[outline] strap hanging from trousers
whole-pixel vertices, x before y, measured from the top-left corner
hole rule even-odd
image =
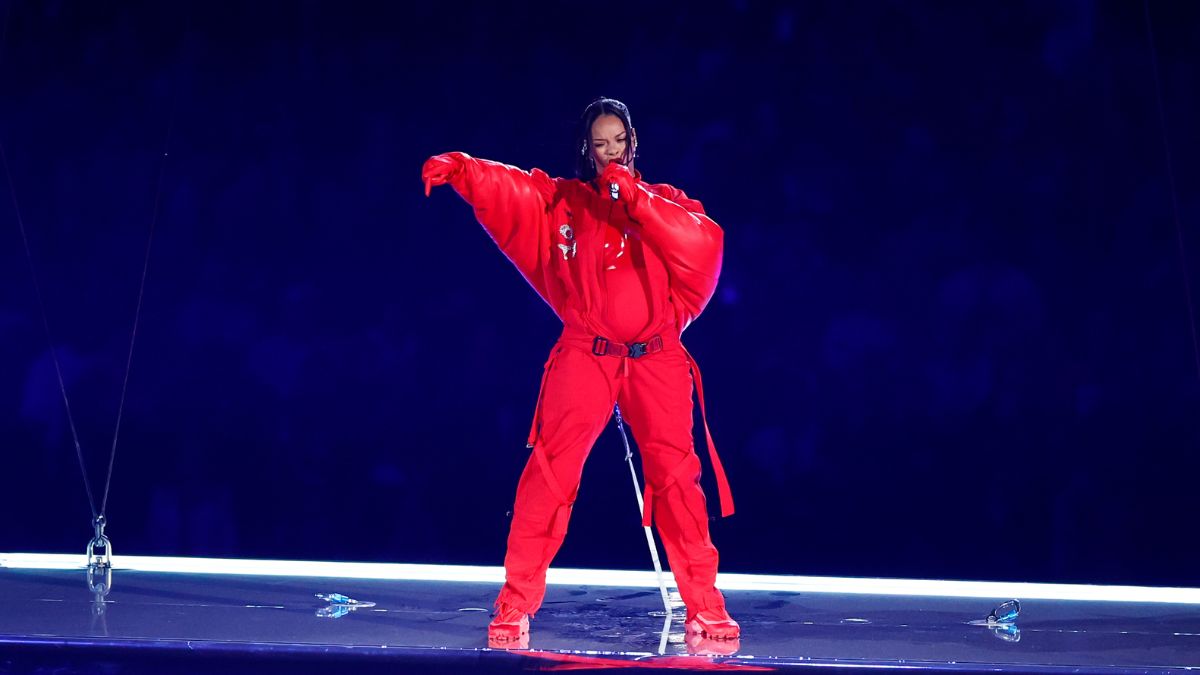
[[[551,468],[549,460],[542,445],[537,442],[541,432],[541,406],[547,380],[557,358],[563,347],[560,345],[555,347],[550,357],[545,364],[531,428],[527,443],[527,447],[531,449],[541,471],[552,494],[559,504],[551,523],[551,530],[555,536],[565,535],[569,518],[569,510],[573,503],[566,495]]]
[[[625,344],[590,335],[585,332],[567,329],[546,364],[527,445],[533,452],[552,494],[561,503],[552,523],[552,529],[556,534],[565,533],[570,506],[574,503],[566,495],[551,469],[549,459],[538,441],[540,437],[541,407],[546,383],[555,360],[564,345],[586,351],[594,356],[613,356],[624,359],[623,371],[627,376],[629,359],[636,359],[661,351],[672,343],[682,349],[693,377],[701,411],[709,457],[717,484],[722,517],[728,517],[735,512],[731,489],[708,424],[701,372],[695,360],[676,338],[666,340],[658,334],[646,342]],[[656,487],[647,479],[644,493],[643,526],[651,526],[655,493],[664,491],[672,485],[688,465],[686,460],[679,463],[668,475],[664,483]]]

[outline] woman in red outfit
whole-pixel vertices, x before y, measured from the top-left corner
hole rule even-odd
[[[477,218],[503,252],[564,323],[563,333],[548,357],[528,443],[530,457],[519,482],[505,560],[506,578],[488,634],[494,641],[517,640],[528,632],[528,619],[543,603],[547,568],[562,544],[586,457],[618,403],[641,451],[646,483],[644,523],[657,525],[688,615],[687,630],[707,638],[738,638],[740,627],[726,612],[723,595],[714,587],[719,556],[709,537],[708,516],[692,434],[693,375],[703,412],[703,391],[698,368],[680,341],[680,334],[703,310],[715,290],[722,260],[723,233],[699,203],[668,184],[646,184],[634,166],[638,141],[625,104],[602,97],[585,108],[576,147],[578,179],[552,178],[538,169],[528,171],[456,152],[430,157],[421,171],[428,196],[431,186],[450,184],[474,209]],[[705,423],[710,456],[718,483],[723,516],[733,513],[732,497]]]

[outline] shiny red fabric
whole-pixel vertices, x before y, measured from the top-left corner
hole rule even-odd
[[[578,180],[552,178],[538,169],[528,171],[459,153],[440,156],[459,166],[448,181],[474,209],[478,220],[527,281],[561,319],[565,327],[546,364],[528,443],[532,453],[519,483],[505,561],[506,583],[497,600],[532,614],[542,603],[546,570],[563,541],[586,455],[611,417],[614,404],[620,404],[641,454],[646,482],[644,524],[656,523],[689,614],[725,605],[714,585],[719,557],[709,537],[708,517],[692,435],[692,384],[705,410],[699,369],[678,338],[702,312],[715,291],[723,253],[723,233],[698,202],[670,185],[643,183],[638,175],[623,177],[624,194],[614,202],[608,191]],[[596,336],[623,343],[644,342],[661,336],[663,349],[636,359],[594,354],[591,347]],[[705,433],[719,493],[722,516],[734,513],[732,496],[705,418]]]

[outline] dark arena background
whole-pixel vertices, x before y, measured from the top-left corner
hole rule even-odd
[[[1170,672],[1200,666],[1200,339],[1200,2],[1164,1],[569,3],[103,2],[0,0],[0,598],[0,672],[516,672],[559,669],[760,670],[901,668],[945,672]],[[572,177],[578,116],[599,95],[630,105],[644,178],[685,189],[725,231],[724,265],[715,298],[683,338],[703,370],[708,419],[737,500],[737,515],[720,519],[697,406],[696,436],[729,611],[742,625],[741,643],[699,646],[684,637],[676,595],[660,595],[616,425],[597,441],[528,646],[492,650],[485,636],[544,362],[562,327],[448,186],[425,197],[420,168],[428,156],[452,151]],[[113,555],[107,570],[84,555],[102,510]],[[1019,618],[988,614],[1009,599],[1023,602]],[[375,607],[313,596],[337,592]]]

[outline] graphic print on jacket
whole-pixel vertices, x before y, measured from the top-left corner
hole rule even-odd
[[[705,214],[702,204],[671,185],[638,182],[637,206],[631,213],[626,201],[613,201],[607,192],[575,179],[552,178],[539,169],[527,170],[457,152],[464,169],[449,182],[474,209],[476,217],[503,252],[564,323],[601,335],[615,335],[614,326],[607,325],[603,303],[606,282],[605,244],[609,225],[627,233],[640,245],[644,267],[636,270],[648,307],[646,322],[630,340],[640,340],[663,332],[677,336],[701,314],[714,293],[721,266],[724,232]]]

